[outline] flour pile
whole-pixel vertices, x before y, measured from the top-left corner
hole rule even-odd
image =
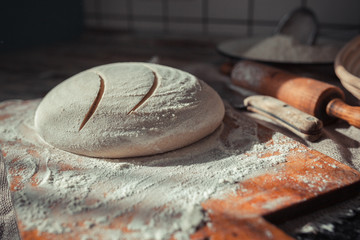
[[[334,61],[336,55],[340,48],[338,46],[331,44],[322,44],[312,46],[300,44],[297,40],[289,36],[283,35],[274,35],[274,36],[266,38],[245,52],[243,56],[250,59],[255,59],[265,61],[283,62],[296,63],[329,63]]]
[[[7,117],[0,126],[0,140],[9,174],[9,179],[12,188],[15,207],[20,224],[29,230],[37,229],[39,233],[61,234],[58,239],[81,237],[81,239],[167,239],[173,236],[177,239],[186,239],[207,221],[207,214],[202,210],[201,203],[211,198],[220,198],[237,190],[237,183],[251,176],[257,175],[285,161],[288,151],[300,145],[292,142],[278,142],[285,139],[277,132],[271,139],[275,144],[261,143],[258,137],[257,126],[252,120],[228,107],[223,125],[211,135],[200,141],[185,148],[164,154],[147,157],[116,160],[108,160],[84,157],[62,151],[47,145],[38,138],[33,129],[33,116],[39,100],[25,102],[21,101],[4,102],[0,107],[2,115]]]

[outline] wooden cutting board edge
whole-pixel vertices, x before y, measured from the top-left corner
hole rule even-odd
[[[308,150],[305,152],[297,153],[297,149],[292,150],[287,158],[287,162],[279,165],[276,170],[247,180],[243,182],[239,183],[239,190],[234,194],[220,199],[211,199],[201,205],[209,215],[209,222],[198,229],[198,231],[192,235],[191,239],[195,240],[202,239],[294,239],[276,226],[276,225],[314,211],[325,208],[350,198],[358,193],[360,189],[360,172],[325,155],[315,150],[302,146]],[[269,202],[275,203],[270,207]],[[241,200],[247,198],[246,202]]]

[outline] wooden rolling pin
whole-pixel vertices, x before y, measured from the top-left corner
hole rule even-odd
[[[292,106],[318,118],[326,124],[337,118],[343,119],[353,126],[360,128],[360,107],[355,107],[347,105],[344,101],[344,92],[339,88],[333,85],[322,82],[314,79],[298,76],[276,68],[250,61],[241,61],[235,65],[231,73],[232,83],[236,85],[261,94],[271,96],[287,103]]]

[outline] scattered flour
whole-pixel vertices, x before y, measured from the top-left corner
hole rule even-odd
[[[246,51],[243,56],[247,58],[265,61],[281,62],[300,63],[314,63],[333,62],[340,47],[338,46],[328,44],[316,45],[312,46],[308,45],[303,45],[291,37],[284,35],[276,35],[266,38],[257,44]]]
[[[9,173],[8,177],[13,189],[13,197],[18,219],[26,229],[37,229],[40,233],[69,234],[75,233],[83,239],[167,239],[173,236],[177,239],[187,239],[200,226],[206,223],[207,216],[200,204],[210,198],[220,198],[237,190],[238,182],[268,170],[285,161],[289,150],[300,146],[292,141],[287,143],[282,134],[275,133],[270,140],[276,144],[261,143],[258,138],[257,125],[247,117],[227,107],[224,124],[211,135],[200,141],[185,148],[163,154],[140,158],[122,159],[96,159],[73,154],[48,146],[38,138],[33,129],[33,116],[39,100],[27,101],[18,101],[5,102],[0,105],[1,114],[8,116],[0,125],[0,141]],[[269,157],[272,153],[277,156]]]

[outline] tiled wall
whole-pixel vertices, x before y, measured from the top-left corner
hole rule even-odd
[[[83,0],[85,15],[85,23],[88,28],[112,29],[151,32],[171,34],[179,34],[237,36],[267,35],[272,33],[279,20],[283,15],[300,6],[306,6],[312,9],[316,14],[320,23],[322,35],[341,38],[348,38],[360,33],[360,0],[354,0],[235,0]]]

